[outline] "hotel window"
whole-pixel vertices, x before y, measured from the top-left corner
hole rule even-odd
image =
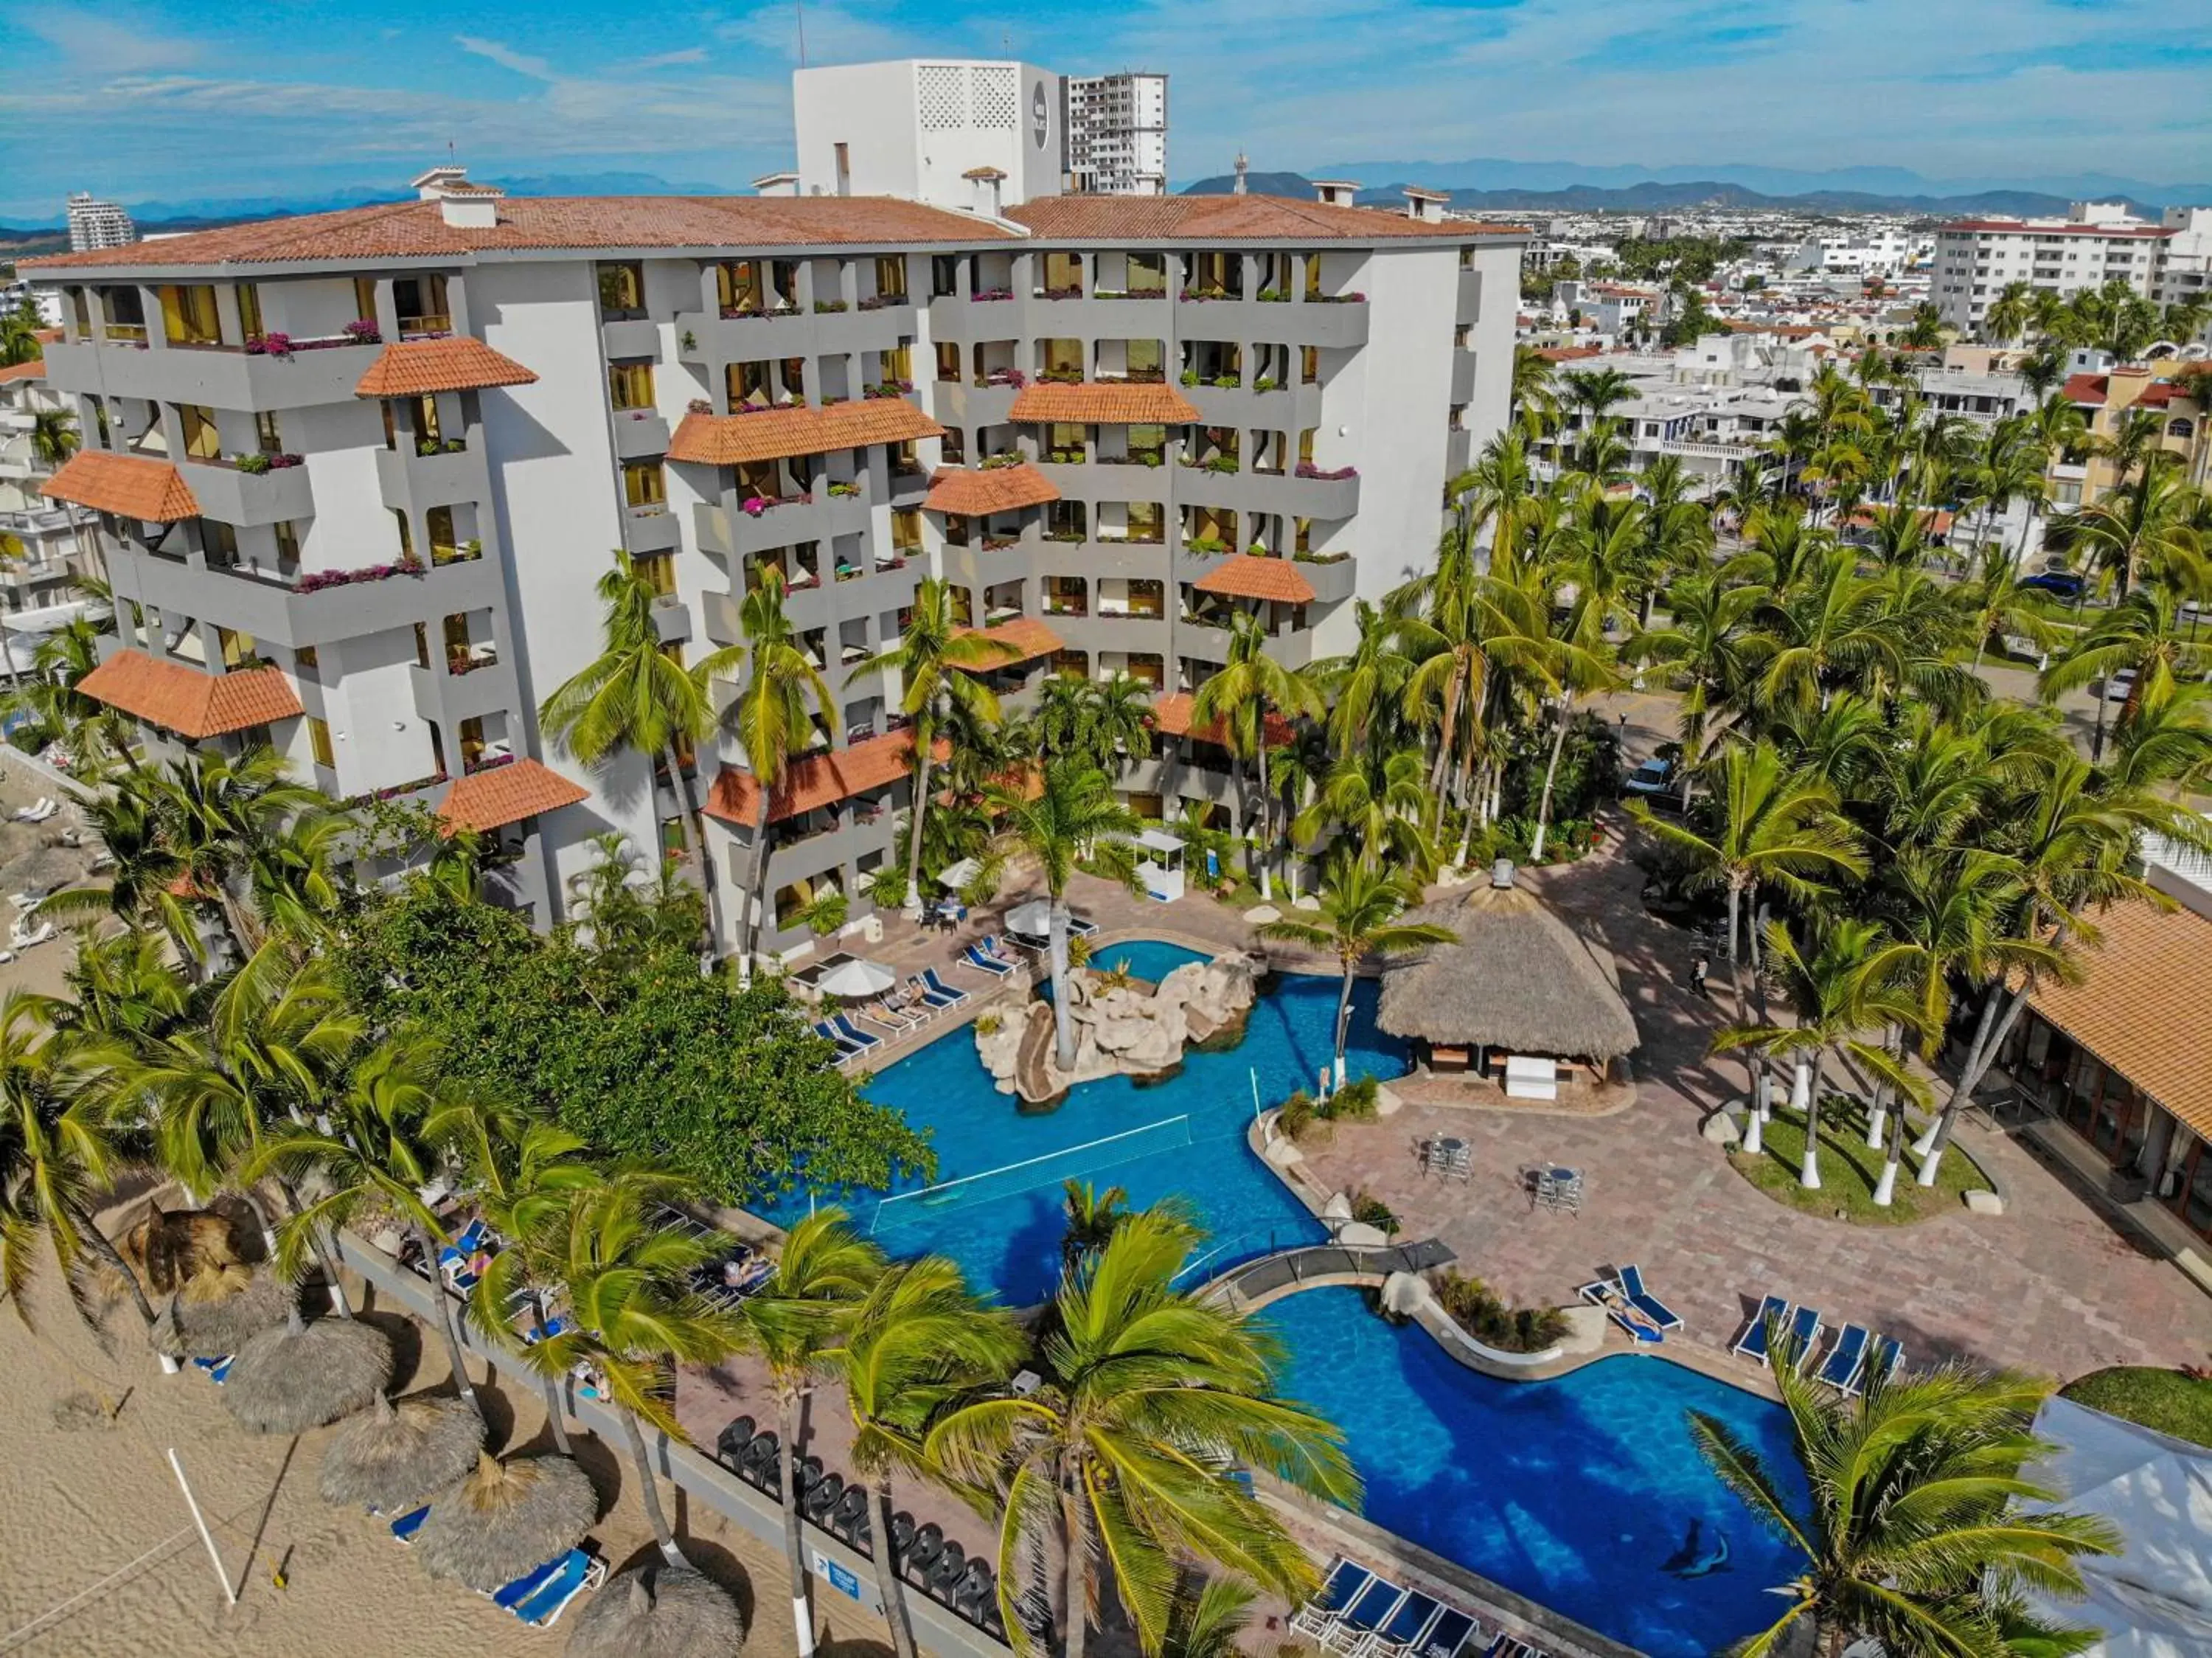
[[[956,425],[946,427],[940,445],[940,457],[945,464],[953,466],[964,465],[964,430]]]
[[[218,626],[217,632],[222,660],[227,671],[238,669],[254,665],[257,654],[254,637],[248,633]]]
[[[326,721],[320,717],[310,716],[306,720],[312,753],[315,764],[325,769],[335,769],[334,749],[330,728]]]
[[[1319,254],[1304,256],[1304,298],[1309,301],[1319,301],[1322,296],[1321,280],[1321,262]]]
[[[376,280],[369,277],[356,277],[353,282],[356,318],[375,325],[378,316]]]
[[[397,421],[395,416],[395,405],[388,399],[380,404],[386,448],[395,451],[398,448]]]
[[[958,256],[939,254],[932,256],[931,265],[932,280],[932,293],[933,297],[950,297],[957,294]]]
[[[412,560],[415,557],[410,524],[406,513],[395,508],[392,512],[397,528],[402,561]]]
[[[274,455],[284,453],[277,413],[273,411],[262,411],[254,416],[257,443],[260,453],[266,455]]]
[[[1083,282],[1083,258],[1081,254],[1064,252],[1048,252],[1043,258],[1043,288],[1048,294],[1080,294]]]
[[[895,509],[891,515],[891,539],[894,550],[902,555],[919,552],[921,546],[922,522],[921,511],[917,509]]]
[[[1050,338],[1040,342],[1042,373],[1045,378],[1080,381],[1083,375],[1083,344],[1079,338]]]
[[[618,411],[650,409],[654,402],[653,365],[649,360],[611,363],[608,372],[612,406]]]
[[[433,563],[441,564],[452,562],[458,558],[459,551],[456,534],[453,509],[449,504],[428,509],[425,513],[425,525]]]
[[[726,371],[726,392],[733,410],[741,405],[759,407],[769,406],[774,396],[774,381],[770,363],[765,361],[731,363]]]
[[[1133,295],[1164,295],[1166,290],[1166,274],[1165,256],[1158,253],[1133,253],[1127,256],[1127,292]]]
[[[911,385],[913,378],[911,345],[905,343],[877,353],[879,381],[895,389]],[[803,386],[803,361],[800,364],[801,377],[793,387],[794,391]]]
[[[1318,347],[1311,345],[1301,346],[1301,378],[1304,384],[1317,384],[1320,379]]]
[[[80,287],[72,287],[67,290],[74,338],[82,340],[92,338],[92,326],[85,290]]]
[[[633,262],[602,264],[598,268],[600,307],[603,316],[617,318],[643,312],[644,307],[641,265]]]
[[[211,519],[201,519],[200,523],[202,548],[205,562],[211,566],[220,568],[234,567],[238,561],[238,545],[235,527],[228,523]]]
[[[1128,539],[1138,542],[1156,543],[1163,540],[1164,520],[1162,503],[1152,502],[1132,502],[1126,503],[1127,535]]]
[[[937,369],[936,377],[939,381],[957,383],[961,378],[960,350],[957,343],[939,342],[935,346]]]
[[[718,306],[725,314],[758,314],[766,308],[760,262],[752,259],[719,263],[715,267]]]
[[[434,394],[424,393],[411,400],[415,430],[418,444],[437,444],[442,441],[437,400]]]
[[[665,501],[664,468],[659,460],[628,462],[623,467],[626,503],[632,509],[662,505]]]
[[[643,580],[653,593],[659,596],[670,596],[676,593],[675,560],[672,553],[664,552],[637,557],[633,562],[634,572]]]
[[[280,574],[289,575],[296,573],[301,557],[301,547],[296,525],[289,521],[282,521],[272,526]]]
[[[1158,381],[1164,380],[1164,354],[1162,342],[1156,338],[1130,339],[1125,343],[1126,376],[1132,381]]]
[[[451,332],[447,278],[442,274],[397,278],[393,283],[393,295],[401,334],[435,334]]]
[[[221,454],[221,441],[213,411],[203,405],[180,405],[178,410],[184,436],[184,453],[188,458],[204,460],[217,460]]]
[[[242,334],[245,338],[251,339],[265,332],[257,283],[242,283],[235,285],[235,296]]]
[[[878,256],[875,260],[875,273],[878,296],[887,302],[903,301],[908,296],[906,259],[901,256]]]
[[[913,474],[921,471],[918,448],[915,440],[908,439],[887,447],[889,470],[895,474]]]
[[[310,646],[295,649],[294,655],[295,669],[313,671],[319,669],[319,652],[317,647]]]
[[[413,625],[417,664],[426,670],[431,666],[431,660],[426,624],[418,621]]]
[[[483,718],[480,715],[461,721],[459,730],[460,753],[465,771],[473,771],[483,758],[486,745],[483,732]]]
[[[166,339],[174,344],[220,344],[221,332],[214,287],[204,284],[174,285],[162,285],[160,291]]]

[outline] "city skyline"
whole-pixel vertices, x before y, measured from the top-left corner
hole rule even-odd
[[[1069,73],[1143,66],[1175,76],[1170,164],[1178,180],[1219,172],[1240,149],[1266,168],[1300,169],[1369,155],[1508,155],[1670,169],[1750,156],[1781,168],[1909,167],[1934,180],[2104,173],[2166,183],[2212,177],[2212,127],[2195,77],[2212,58],[2185,0],[2119,0],[2115,3],[1788,0],[1751,22],[1702,0],[1659,0],[1631,16],[1564,0],[1383,5],[1377,0],[1303,0],[1287,8],[1244,0],[1199,0],[1110,15],[1049,3],[1013,19],[970,5],[804,8],[809,62],[936,54],[1022,57]],[[501,0],[473,9],[461,29],[415,27],[391,5],[293,1],[218,18],[173,4],[50,8],[16,17],[18,77],[0,96],[0,149],[10,156],[0,216],[46,221],[71,188],[118,200],[277,197],[398,183],[449,145],[481,174],[646,170],[680,187],[732,188],[789,161],[789,72],[798,64],[799,13],[787,5],[605,16],[566,0],[526,8]],[[65,136],[74,125],[127,114],[135,139],[88,162]]]

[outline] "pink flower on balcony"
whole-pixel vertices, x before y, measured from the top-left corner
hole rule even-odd
[[[770,503],[763,497],[753,496],[746,498],[741,504],[741,508],[750,517],[759,518],[767,511]]]

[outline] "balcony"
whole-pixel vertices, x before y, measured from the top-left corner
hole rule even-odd
[[[284,572],[251,563],[215,565],[127,545],[113,549],[110,563],[131,566],[134,598],[168,613],[196,616],[246,633],[270,645],[296,649],[346,641],[407,627],[458,612],[483,610],[505,602],[499,569],[479,555],[424,567],[395,564],[343,571]]]
[[[354,387],[383,349],[380,343],[360,343],[344,334],[328,340],[294,339],[284,355],[245,351],[242,348],[166,346],[141,350],[90,342],[53,343],[45,351],[47,382],[59,390],[189,404],[250,412],[355,403]]]
[[[613,416],[616,451],[618,460],[628,460],[648,458],[666,454],[671,433],[666,419],[655,410],[617,410]]]
[[[665,502],[624,507],[622,523],[623,547],[635,557],[674,550],[680,543],[679,521]]]
[[[1471,350],[1461,350],[1453,353],[1449,400],[1454,405],[1464,405],[1473,401],[1476,378],[1476,354]]]
[[[207,516],[233,525],[255,527],[311,518],[315,509],[307,468],[295,457],[282,457],[289,463],[253,472],[242,469],[234,460],[183,460],[177,468]]]
[[[1483,273],[1479,270],[1462,268],[1458,273],[1455,322],[1462,325],[1476,323],[1480,320]]]
[[[490,499],[488,475],[482,455],[464,448],[424,454],[410,444],[398,449],[378,449],[375,458],[382,503],[395,510],[424,510],[435,506],[485,503]]]
[[[681,644],[689,643],[692,636],[691,612],[679,594],[657,594],[652,608],[658,637],[663,644]]]
[[[604,320],[601,326],[605,356],[611,360],[659,359],[660,354],[660,326],[642,317]]]
[[[1314,588],[1316,603],[1328,606],[1352,596],[1357,588],[1358,567],[1356,559],[1349,554],[1333,554],[1318,557],[1297,556],[1293,560],[1297,571]]]

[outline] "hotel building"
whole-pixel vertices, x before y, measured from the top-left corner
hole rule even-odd
[[[864,917],[872,875],[902,858],[912,759],[895,678],[856,667],[895,643],[919,580],[943,576],[967,619],[1009,647],[994,681],[1016,698],[1048,672],[1136,677],[1158,692],[1158,742],[1122,782],[1146,812],[1198,798],[1234,810],[1224,754],[1189,729],[1189,697],[1223,659],[1230,612],[1253,612],[1289,666],[1350,648],[1354,596],[1376,597],[1427,565],[1442,522],[1443,485],[1507,418],[1520,233],[1448,220],[1424,197],[1401,212],[1256,197],[1039,196],[983,212],[827,191],[749,198],[514,199],[445,168],[417,180],[418,200],[221,229],[37,262],[31,277],[60,290],[68,337],[47,347],[46,381],[77,409],[86,444],[43,493],[96,513],[118,611],[112,653],[82,688],[141,719],[155,747],[270,741],[333,799],[416,799],[494,843],[495,895],[550,923],[601,830],[671,845],[687,794],[702,801],[724,949],[733,948],[757,835],[771,835],[760,946],[775,954],[811,943],[800,911],[832,887]],[[834,692],[806,754],[765,802],[734,739],[702,743],[677,781],[636,756],[586,771],[544,740],[537,708],[601,648],[597,581],[624,548],[659,592],[659,637],[678,655],[742,642],[743,601],[771,566],[785,578],[787,613]]]

